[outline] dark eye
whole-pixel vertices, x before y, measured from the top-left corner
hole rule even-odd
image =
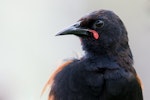
[[[100,20],[97,20],[95,23],[95,27],[98,28],[100,28],[104,26],[104,21]]]

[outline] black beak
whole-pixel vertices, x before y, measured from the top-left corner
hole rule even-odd
[[[90,34],[88,29],[84,29],[80,27],[80,22],[77,22],[77,23],[61,31],[57,34],[56,35],[56,36],[63,35],[73,35],[71,34],[76,35],[80,37],[85,36],[89,36]]]

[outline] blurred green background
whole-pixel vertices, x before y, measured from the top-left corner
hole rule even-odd
[[[43,87],[53,70],[60,64],[63,59],[66,59],[76,57],[76,54],[84,55],[81,47],[80,42],[77,37],[73,36],[55,37],[56,33],[76,22],[79,18],[92,11],[102,9],[106,9],[114,11],[123,21],[128,31],[129,41],[134,57],[134,66],[137,72],[141,78],[144,86],[144,96],[145,100],[149,100],[150,96],[149,94],[150,92],[150,60],[149,62],[150,56],[150,0],[1,0],[0,3],[0,97],[3,100],[40,100],[40,94]],[[42,96],[41,100],[47,100],[48,91]]]

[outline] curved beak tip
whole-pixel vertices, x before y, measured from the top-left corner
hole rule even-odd
[[[60,33],[58,33],[54,36],[59,36],[63,34]]]
[[[70,28],[65,29],[62,31],[58,32],[55,36],[66,35],[71,35],[84,36],[88,36],[89,34],[88,35],[89,31],[87,29],[83,29],[74,27],[70,27]]]

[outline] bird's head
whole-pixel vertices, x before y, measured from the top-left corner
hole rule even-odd
[[[95,11],[83,17],[73,25],[65,29],[57,34],[58,35],[68,35],[72,34],[77,36],[81,38],[83,49],[88,53],[92,53],[97,55],[100,54],[106,54],[107,52],[112,53],[116,53],[121,50],[128,48],[128,41],[127,32],[125,28],[123,23],[117,15],[111,11],[105,10],[98,10],[100,11]]]

